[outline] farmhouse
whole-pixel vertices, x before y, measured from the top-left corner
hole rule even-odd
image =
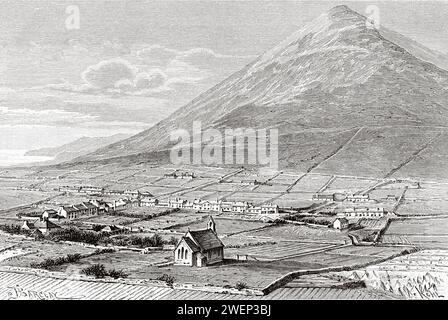
[[[345,218],[338,218],[333,221],[333,228],[335,229],[342,230],[348,228],[349,224],[349,221]]]
[[[218,237],[216,231],[216,225],[211,215],[207,223],[207,228],[205,229],[194,231],[188,231],[181,239],[176,246],[174,252],[174,265],[182,265],[202,267],[223,261],[224,255],[224,246]]]
[[[242,213],[246,212],[249,206],[248,202],[232,202],[232,212],[238,213]]]
[[[333,202],[334,200],[334,195],[332,194],[318,194],[320,193],[312,195],[312,199],[313,201],[322,202],[320,201],[329,202]]]
[[[385,212],[384,208],[380,207],[344,207],[342,208],[338,208],[334,211],[336,212],[338,216],[342,217],[353,218],[365,217],[376,218],[380,218],[384,216],[386,212]]]
[[[57,229],[60,229],[61,227],[52,222],[48,220],[40,220],[42,221],[37,221],[34,225],[34,229],[36,229],[40,231],[43,234],[51,233],[53,231]]]
[[[244,179],[246,180],[241,180],[240,183],[241,185],[245,185],[250,186],[248,185],[256,186],[254,185],[259,185],[263,184],[255,179]]]
[[[127,209],[131,207],[132,206],[132,202],[127,199],[117,199],[119,200],[114,200],[112,203],[112,207],[114,211],[119,211]]]
[[[159,202],[157,198],[144,198],[140,200],[140,205],[146,207],[153,207],[157,206]]]
[[[63,186],[59,187],[59,189],[60,192],[65,192],[76,193],[80,192],[81,188],[82,187],[70,186]]]
[[[105,213],[111,211],[109,210],[113,210],[112,209],[106,202],[102,200],[98,200],[94,199],[89,201],[91,204],[97,208],[99,214]]]
[[[187,203],[187,200],[183,200],[179,198],[174,198],[176,199],[172,200],[171,199],[168,201],[170,209],[171,208],[184,208],[186,203]]]
[[[39,219],[33,222],[28,221],[24,221],[23,225],[21,227],[22,230],[37,230],[42,234],[44,235],[49,233],[56,229],[60,229],[61,227],[50,221],[46,220],[39,220]]]
[[[45,209],[41,216],[43,220],[58,220],[60,217],[57,211],[52,209],[47,209],[46,211]]]
[[[82,186],[79,192],[82,193],[92,194],[95,193],[103,193],[104,189],[105,188],[90,186]]]
[[[32,230],[34,227],[34,222],[33,222],[26,220],[22,223],[21,230]]]
[[[124,195],[129,197],[136,198],[140,197],[140,192],[136,190],[125,190],[123,193]]]
[[[166,174],[164,174],[164,177],[167,178],[174,178],[187,179],[191,179],[195,178],[195,174],[192,172],[184,172],[174,171],[174,172]]]
[[[364,195],[358,194],[347,194],[344,200],[344,201],[351,202],[369,202],[370,200],[369,194]]]
[[[261,207],[261,214],[277,214],[279,211],[279,206],[275,204],[271,203],[266,203],[268,204],[263,204]]]
[[[99,208],[91,203],[89,202],[83,202],[83,203],[70,206],[63,206],[58,209],[58,213],[57,214],[61,217],[68,219],[75,219],[81,216],[86,215],[94,215],[99,213]]]

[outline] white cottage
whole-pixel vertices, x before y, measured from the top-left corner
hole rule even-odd
[[[333,228],[336,229],[340,230],[345,229],[349,227],[349,223],[348,219],[344,218],[338,218],[334,220],[333,224]]]

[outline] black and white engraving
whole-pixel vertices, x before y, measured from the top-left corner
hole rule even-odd
[[[205,300],[446,299],[448,295],[448,31],[448,2],[442,1],[114,1],[1,1],[0,15],[0,300],[183,300],[194,299]],[[270,305],[256,305],[267,315]],[[190,313],[187,304],[180,312]]]

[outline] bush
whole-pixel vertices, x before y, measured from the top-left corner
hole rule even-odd
[[[141,248],[152,247],[161,247],[164,243],[162,238],[159,234],[155,234],[150,237],[142,237],[134,235],[129,236],[125,236],[121,238],[115,237],[117,238],[106,238],[100,241],[105,244],[110,244],[118,246],[133,246]]]
[[[67,241],[80,242],[97,245],[101,239],[105,237],[105,235],[94,231],[89,231],[81,230],[75,227],[71,227],[66,229],[59,229],[50,234],[50,239],[57,241]]]
[[[96,249],[94,253],[96,255],[108,253],[114,253],[115,251],[115,249],[111,248],[105,248],[103,249]]]
[[[65,263],[71,263],[79,261],[82,257],[82,255],[78,253],[74,253],[76,254],[68,254],[67,256],[63,257],[59,257],[54,259],[50,258],[45,259],[45,260],[40,263],[30,263],[31,267],[35,268],[46,269],[50,269],[53,267],[61,265]]]
[[[80,255],[82,254],[76,253],[74,254],[68,254],[67,257],[67,262],[72,263],[72,262],[76,262],[80,260],[82,256]]]
[[[22,234],[27,235],[31,234],[29,230],[22,230],[20,226],[14,225],[10,224],[12,225],[0,225],[0,230],[10,234],[13,234],[17,235]]]
[[[103,225],[93,225],[92,230],[96,232],[97,232],[101,231],[104,227]]]
[[[154,234],[151,238],[152,246],[155,247],[159,247],[163,245],[164,243],[163,239],[162,238],[159,234]]]
[[[246,289],[248,288],[247,284],[243,282],[239,281],[241,282],[237,282],[235,288],[241,291],[241,290]]]
[[[108,274],[104,265],[100,264],[94,264],[94,265],[87,267],[81,270],[81,273],[86,275],[89,276],[93,276],[96,278],[103,278],[108,275]]]
[[[122,270],[118,270],[112,269],[107,272],[108,276],[109,276],[115,279],[122,278],[127,278],[128,276],[129,275]]]
[[[169,275],[167,274],[163,274],[163,275],[157,278],[157,280],[162,281],[164,281],[168,286],[172,287],[175,281],[175,280],[174,276]]]
[[[169,238],[168,244],[173,245],[177,245],[178,241],[178,239],[176,237],[172,236],[171,236],[170,240]]]

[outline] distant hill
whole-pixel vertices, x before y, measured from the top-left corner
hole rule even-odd
[[[448,116],[448,70],[448,58],[442,54],[424,47],[416,42],[390,30],[368,28],[365,17],[344,6],[337,6],[319,17],[272,49],[264,53],[248,65],[151,128],[127,139],[109,145],[74,160],[77,163],[96,161],[131,163],[151,158],[166,158],[170,146],[169,133],[179,128],[191,130],[193,121],[201,121],[203,126],[222,130],[226,128],[279,128],[279,160],[281,168],[342,174],[381,177],[399,176],[414,177],[448,178],[448,170],[444,165],[448,160],[447,130]]]
[[[82,137],[72,142],[57,147],[43,148],[29,151],[25,153],[25,156],[43,156],[54,157],[53,160],[47,161],[42,164],[54,164],[72,160],[77,157],[85,155],[105,146],[127,138],[131,136],[126,134],[116,134],[111,136],[105,137]]]

